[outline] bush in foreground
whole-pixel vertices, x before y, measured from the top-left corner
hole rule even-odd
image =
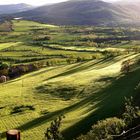
[[[62,119],[65,117],[62,115],[60,116],[52,122],[51,123],[50,127],[48,128],[47,129],[45,133],[45,140],[63,140],[63,137],[61,133],[60,132],[60,128],[62,121]]]
[[[115,118],[109,118],[105,120],[100,121],[95,125],[92,126],[92,130],[85,135],[80,136],[77,140],[102,140],[100,139],[112,140],[112,135],[115,135],[120,134],[125,127],[125,122],[121,119],[117,118],[113,117]]]
[[[125,98],[125,111],[122,116],[126,124],[127,125],[131,125],[134,119],[138,118],[139,117],[138,113],[139,111],[139,107],[135,106],[133,101],[133,97],[129,98]]]
[[[116,118],[117,117],[111,118],[109,118],[105,120],[99,121],[97,124],[93,125],[91,130],[85,135],[81,135],[77,140],[103,140],[101,139],[107,140],[111,140],[113,139],[113,135],[118,135],[122,133],[124,129],[125,130],[130,125],[132,125],[132,123],[135,119],[139,117],[138,111],[139,113],[139,108],[134,105],[133,101],[133,97],[129,98],[125,98],[124,114],[123,112],[122,117],[122,119]]]

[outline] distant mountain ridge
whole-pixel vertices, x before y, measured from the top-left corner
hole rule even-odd
[[[19,4],[14,4],[4,5],[0,5],[0,14],[9,14],[14,13],[21,12],[33,9],[33,6],[27,4],[21,3]]]
[[[140,3],[140,0],[119,0],[115,3],[117,3],[130,4]]]
[[[64,25],[94,25],[103,26],[110,25],[131,24],[140,24],[140,4],[134,3],[129,4],[129,0],[125,0],[125,5],[123,1],[111,3],[110,3],[99,0],[70,0],[68,1],[51,5],[46,5],[33,9],[23,12],[18,13],[13,15],[13,17],[23,17],[23,19],[32,20],[51,24]]]

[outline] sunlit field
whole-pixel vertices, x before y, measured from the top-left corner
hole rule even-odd
[[[15,65],[35,63],[41,63],[42,67],[35,71],[23,75],[0,84],[0,130],[2,133],[3,140],[5,139],[5,132],[10,129],[16,128],[22,131],[22,140],[42,140],[44,137],[44,133],[52,120],[62,114],[65,115],[61,129],[66,140],[71,140],[80,134],[89,130],[93,124],[102,119],[119,115],[120,114],[124,104],[124,97],[136,96],[135,86],[139,83],[140,69],[139,67],[137,67],[127,75],[121,74],[120,70],[123,61],[130,59],[139,59],[139,48],[140,42],[137,40],[120,40],[117,38],[111,42],[107,40],[118,34],[123,37],[122,31],[128,35],[129,35],[125,28],[119,29],[117,27],[113,29],[108,27],[83,27],[85,28],[77,27],[62,27],[51,25],[42,24],[30,21],[13,21],[13,31],[9,32],[5,32],[5,35],[0,31],[0,60],[11,65]],[[104,43],[100,42],[105,38]]]

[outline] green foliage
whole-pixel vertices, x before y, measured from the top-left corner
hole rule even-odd
[[[0,76],[3,75],[8,76],[9,69],[9,65],[6,63],[0,62]]]
[[[26,73],[34,71],[42,67],[43,67],[41,63],[33,63],[35,64],[30,64],[24,65],[26,64],[22,65],[24,64],[20,65],[18,65],[9,67],[8,76],[9,74],[10,78],[14,78],[22,75]]]
[[[125,98],[125,110],[123,114],[122,115],[122,119],[116,118],[109,118],[105,120],[100,121],[99,120],[97,124],[93,125],[91,130],[86,135],[82,135],[76,140],[92,140],[90,139],[99,140],[103,139],[108,140],[113,140],[113,135],[117,135],[121,134],[124,129],[130,125],[132,125],[133,120],[139,117],[139,114],[138,114],[140,110],[139,111],[139,107],[136,107],[133,103],[133,97],[130,98]]]
[[[60,127],[62,123],[62,119],[65,117],[62,115],[60,116],[55,120],[53,122],[52,121],[50,126],[51,127],[47,128],[45,135],[45,140],[63,140],[63,137],[60,132]]]
[[[35,41],[41,41],[50,40],[52,38],[50,36],[46,35],[38,35],[40,36],[36,36],[32,39]]]
[[[121,119],[115,118],[108,118],[108,119],[101,121],[100,121],[95,125],[92,126],[92,129],[87,135],[83,136],[85,135],[80,136],[77,140],[99,140],[103,139],[108,140],[112,140],[112,138],[113,140],[112,135],[116,135],[121,133],[125,126],[125,122]]]
[[[0,62],[0,70],[8,69],[9,67],[10,66],[6,63]]]
[[[123,73],[128,73],[130,70],[130,62],[132,61],[128,60],[125,60],[127,61],[122,62],[121,71]]]
[[[134,119],[138,118],[139,117],[138,113],[139,111],[139,107],[136,107],[134,104],[133,98],[132,96],[129,100],[129,98],[125,98],[125,110],[123,114],[123,118],[125,122],[127,125],[131,125]]]

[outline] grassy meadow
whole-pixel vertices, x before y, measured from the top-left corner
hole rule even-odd
[[[121,74],[120,71],[122,62],[129,59],[139,59],[139,50],[140,40],[133,38],[125,38],[125,37],[130,35],[135,30],[135,36],[140,35],[140,29],[132,29],[105,27],[71,27],[73,26],[63,27],[43,24],[30,21],[13,21],[13,31],[9,32],[0,32],[0,60],[11,65],[14,65],[30,63],[43,63],[44,67],[40,70],[29,73],[15,79],[12,79],[5,83],[0,84],[0,132],[2,132],[2,140],[5,139],[4,134],[7,130],[16,128],[22,131],[22,140],[42,140],[46,129],[50,124],[50,122],[63,113],[65,116],[61,130],[66,140],[71,140],[79,135],[88,131],[93,124],[99,120],[109,117],[117,116],[122,112],[124,101],[124,97],[137,96],[135,88],[139,83],[140,71],[140,67],[137,66],[133,71],[126,75]],[[124,40],[123,40],[119,38],[124,38]]]

